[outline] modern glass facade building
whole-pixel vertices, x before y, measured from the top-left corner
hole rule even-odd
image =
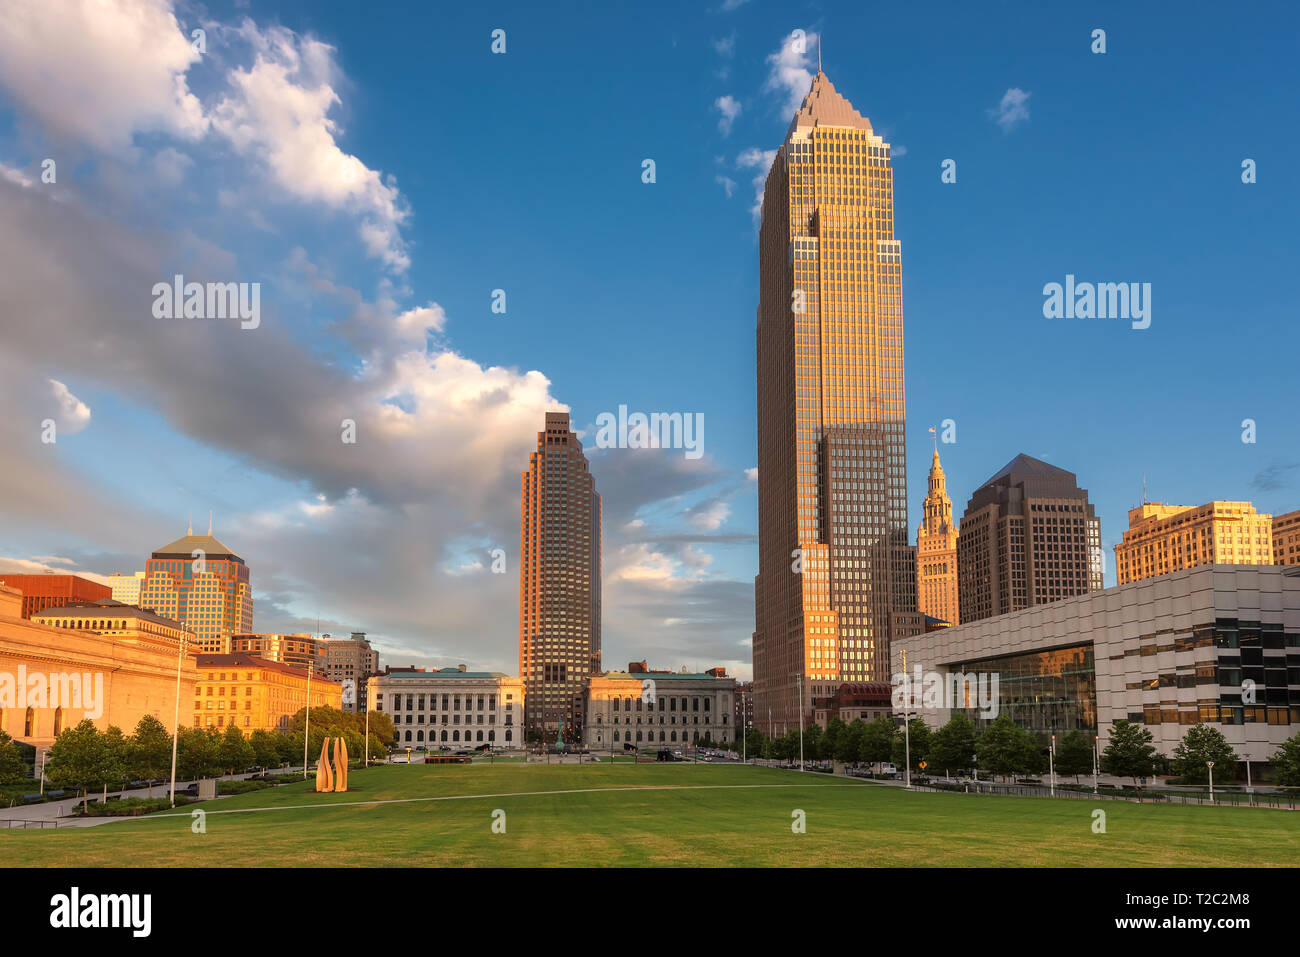
[[[889,672],[891,633],[904,626],[917,627],[915,553],[908,543],[900,242],[895,238],[891,149],[819,69],[775,156],[765,184],[759,240],[760,293],[756,330],[759,515],[759,573],[755,579],[754,702],[756,724],[775,733],[797,725],[801,714],[810,715],[812,696],[829,694],[844,681],[885,680]]]
[[[196,636],[199,652],[218,654],[229,653],[231,635],[252,633],[253,605],[248,568],[242,559],[212,535],[195,535],[190,533],[154,552],[146,563],[144,580],[140,588],[140,606],[182,623]]]
[[[944,675],[959,672],[999,676],[998,714],[1007,713],[1021,726],[1042,734],[1096,730],[1104,747],[1112,723],[1123,718],[1149,729],[1159,753],[1171,755],[1190,726],[1206,722],[1220,729],[1241,759],[1266,762],[1284,741],[1300,731],[1300,567],[1268,565],[1209,565],[1188,569],[900,640],[910,666]],[[948,721],[953,707],[926,710],[922,715],[936,727]],[[955,704],[978,724],[997,715],[982,716],[963,701]]]

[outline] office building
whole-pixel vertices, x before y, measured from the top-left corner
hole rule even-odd
[[[1198,507],[1145,503],[1128,511],[1129,526],[1115,550],[1117,578],[1119,584],[1160,576],[1175,571],[1207,564],[1273,564],[1272,516],[1258,513],[1250,502],[1215,501]]]
[[[1101,527],[1085,490],[1079,487],[1073,473],[1021,453],[989,479],[970,498],[960,524],[957,561],[960,622],[967,623],[1102,588]]]
[[[275,634],[275,633],[243,634],[231,635],[229,643],[230,653],[250,655],[265,660],[304,668],[311,667],[319,674],[326,674],[326,635],[321,640],[305,633]]]
[[[1273,563],[1281,565],[1300,565],[1300,510],[1273,516],[1271,531],[1274,552]]]
[[[764,185],[759,243],[759,299],[756,328],[759,564],[755,585],[754,677],[756,724],[783,732],[811,714],[811,700],[846,681],[882,680],[888,677],[890,635],[917,627],[915,558],[907,520],[901,249],[895,234],[890,147],[819,69],[777,152]]]
[[[111,597],[115,600],[128,605],[139,605],[141,586],[143,585],[145,574],[142,570],[129,574],[116,574],[108,576],[108,584],[111,589]]]
[[[187,535],[155,551],[147,562],[139,605],[184,624],[194,632],[203,652],[217,654],[229,652],[231,635],[252,633],[253,605],[248,568],[242,559],[211,534],[195,536],[191,527]]]
[[[379,655],[367,640],[364,632],[352,632],[350,639],[332,639],[326,635],[324,642],[324,671],[331,678],[344,686],[344,710],[363,714],[367,707],[367,678],[379,672]]]
[[[563,724],[568,740],[579,740],[583,715],[583,691],[586,678],[599,672],[601,649],[601,503],[580,441],[571,429],[568,412],[546,412],[544,431],[537,433],[537,449],[530,454],[529,469],[521,474],[519,674],[525,684],[528,710],[525,719],[528,730],[553,740]]]
[[[222,729],[232,726],[238,727],[246,736],[255,730],[288,731],[293,717],[306,706],[310,694],[310,708],[328,707],[340,710],[342,690],[339,684],[314,673],[310,675],[307,669],[262,659],[248,654],[201,654],[195,656],[198,673],[193,695],[192,726]]]

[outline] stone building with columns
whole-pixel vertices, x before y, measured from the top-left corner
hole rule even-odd
[[[735,680],[715,668],[713,673],[631,672],[608,672],[588,679],[586,690],[586,715],[583,743],[592,750],[619,748],[623,746],[666,748],[694,746],[705,739],[721,745],[736,740],[735,715]]]

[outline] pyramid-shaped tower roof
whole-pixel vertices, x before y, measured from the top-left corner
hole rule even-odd
[[[873,130],[870,121],[859,113],[845,97],[836,90],[826,74],[819,69],[812,82],[809,92],[804,98],[791,123],[790,130],[793,131],[796,127],[821,126],[849,127],[869,131]]]

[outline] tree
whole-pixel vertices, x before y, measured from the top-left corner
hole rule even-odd
[[[16,744],[10,735],[0,729],[0,784],[15,784],[30,778],[26,765]]]
[[[106,802],[109,786],[120,787],[130,774],[135,762],[135,748],[132,739],[124,735],[120,728],[110,725],[101,737],[103,747],[100,756],[100,764],[98,770],[98,783],[103,787],[103,797]]]
[[[1009,715],[1003,713],[983,731],[976,742],[975,749],[980,768],[1000,776],[1012,776],[1017,773],[1033,769],[1037,748],[1031,736],[1012,721]]]
[[[1119,777],[1132,777],[1136,786],[1138,777],[1148,777],[1153,775],[1158,754],[1152,743],[1153,737],[1150,731],[1125,719],[1119,719],[1113,723],[1108,742],[1101,755],[1101,770],[1105,773]]]
[[[152,784],[155,779],[161,779],[169,773],[171,764],[172,736],[158,719],[150,715],[144,715],[138,723],[133,734],[133,760],[131,766],[131,775],[147,780],[148,796],[152,798]]]
[[[1209,778],[1207,762],[1212,761],[1220,771],[1221,780],[1230,779],[1236,768],[1237,756],[1223,734],[1212,725],[1201,723],[1189,728],[1178,746],[1174,750],[1173,758],[1174,768],[1183,783],[1194,784],[1207,783]]]
[[[865,763],[876,764],[891,760],[894,739],[899,733],[898,728],[891,717],[881,716],[866,724],[862,734],[860,753],[860,760]]]
[[[227,773],[234,774],[246,768],[256,760],[254,750],[241,731],[236,725],[230,724],[221,737],[218,753],[221,766]]]
[[[221,741],[214,728],[193,728],[181,730],[178,744],[177,774],[181,780],[196,780],[220,774],[221,764],[219,746]]]
[[[68,788],[81,791],[84,806],[88,801],[88,789],[101,781],[100,771],[104,765],[103,751],[104,747],[99,733],[90,719],[84,719],[74,727],[64,729],[56,738],[48,753],[45,766],[46,777],[57,788]]]
[[[962,713],[955,712],[947,724],[933,735],[930,742],[928,762],[935,771],[954,772],[971,767],[976,747],[977,733],[973,722]]]
[[[801,753],[806,761],[816,760],[820,758],[821,743],[823,736],[823,730],[818,724],[814,723],[803,728],[802,742],[800,742],[798,729],[795,730],[795,742],[793,750],[793,758],[798,759]]]
[[[299,731],[278,734],[276,743],[277,755],[281,762],[292,766],[301,760],[304,752],[303,747],[303,733]]]
[[[1090,772],[1093,767],[1093,744],[1080,730],[1072,730],[1062,737],[1056,750],[1055,761],[1056,774],[1065,776],[1074,775],[1077,783],[1079,775]]]
[[[249,739],[249,743],[253,750],[254,761],[259,767],[268,768],[276,766],[280,763],[277,735],[265,729],[257,729],[252,732]]]
[[[845,731],[838,739],[834,756],[836,760],[846,763],[855,763],[859,761],[866,724],[860,717],[845,726]]]
[[[911,768],[916,771],[919,762],[927,760],[932,742],[932,733],[924,720],[918,717],[908,722],[908,734],[904,735],[900,730],[896,735],[892,749],[891,761],[899,767],[906,767],[910,752]]]
[[[1285,741],[1271,759],[1275,772],[1275,780],[1278,785],[1286,787],[1300,787],[1300,732]]]

